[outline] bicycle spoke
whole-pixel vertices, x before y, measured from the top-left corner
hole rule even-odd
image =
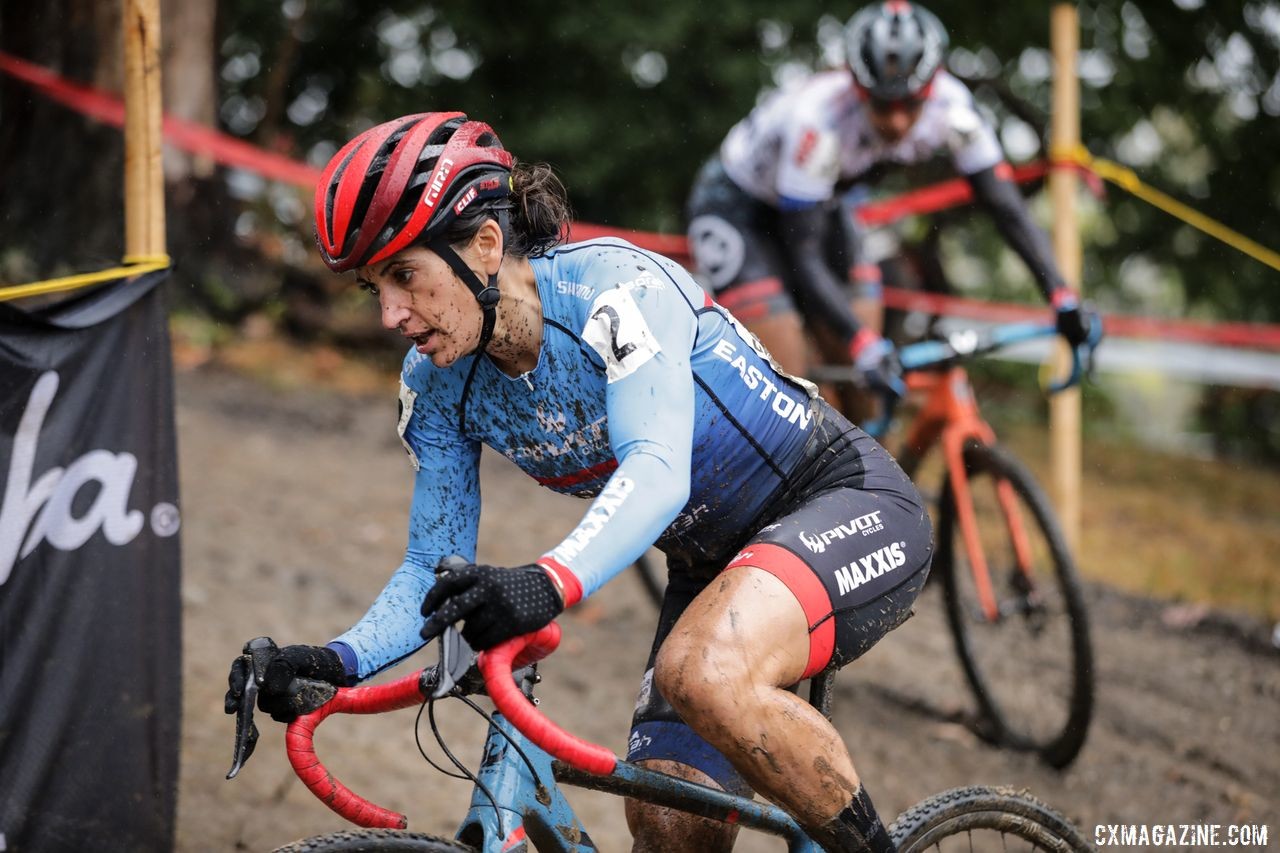
[[[1061,767],[1072,759],[1080,747],[1091,708],[1090,652],[1078,580],[1048,505],[1024,469],[997,448],[979,445],[966,449],[966,489],[950,489],[938,520],[939,560],[947,590],[948,617],[967,676],[978,698],[985,736],[1014,747],[1039,750],[1049,762]],[[994,619],[987,615],[994,598]],[[964,513],[957,507],[966,500]]]
[[[1081,853],[1092,849],[1070,823],[1043,803],[1028,794],[1007,789],[976,786],[949,790],[930,797],[900,815],[890,827],[890,834],[901,853],[920,853],[926,849],[940,853],[986,853],[997,850],[1009,853],[1011,849]]]
[[[1070,687],[1071,641],[1065,610],[1051,589],[1042,591],[1035,602],[1027,595],[1027,576],[1018,566],[1017,547],[1010,541],[992,478],[972,477],[971,492],[998,607],[998,620],[976,619],[971,634],[973,655],[979,660],[995,702],[1006,714],[1006,722],[1031,741],[1049,741],[1065,724]],[[1024,527],[1022,548],[1039,576],[1050,577],[1052,572],[1048,548],[1037,532]],[[982,607],[967,571],[961,571],[969,612],[981,615]],[[1054,698],[1052,705],[1044,701],[1046,696]]]

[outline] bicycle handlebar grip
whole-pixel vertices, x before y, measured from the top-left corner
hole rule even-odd
[[[558,646],[561,634],[559,625],[553,622],[538,631],[512,639],[480,654],[478,663],[490,697],[499,711],[522,733],[553,756],[580,770],[600,775],[608,775],[615,769],[618,759],[610,750],[579,738],[563,730],[544,715],[526,698],[514,682],[512,665],[525,666],[549,654]]]
[[[424,699],[419,687],[421,670],[396,681],[371,687],[339,688],[334,698],[313,712],[299,717],[288,725],[285,736],[287,757],[295,772],[311,792],[332,810],[350,822],[366,828],[405,829],[408,821],[406,816],[377,805],[351,791],[327,770],[316,754],[313,741],[316,727],[333,713],[368,714],[394,710],[420,704]]]
[[[511,665],[513,671],[533,664],[547,657],[558,648],[562,637],[562,631],[558,623],[554,622],[535,632],[508,641],[509,644],[520,644]]]

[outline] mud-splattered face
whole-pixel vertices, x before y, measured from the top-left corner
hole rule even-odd
[[[436,367],[445,367],[476,349],[480,337],[483,313],[472,293],[437,254],[423,247],[410,247],[380,263],[364,267],[357,271],[357,280],[361,287],[378,297],[383,327],[396,331],[413,342],[418,352],[429,356]],[[460,253],[465,263],[469,260],[465,250]]]

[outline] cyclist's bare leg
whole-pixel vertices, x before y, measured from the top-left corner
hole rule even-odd
[[[740,827],[717,821],[698,817],[666,807],[628,799],[625,806],[627,823],[633,838],[633,853],[667,853],[680,850],[701,851],[708,853],[728,853],[732,848]],[[641,766],[714,788],[721,787],[703,772],[682,763],[664,760],[647,760],[639,762]]]
[[[849,754],[837,731],[815,708],[785,688],[800,679],[808,663],[809,633],[804,611],[792,592],[772,574],[754,567],[738,567],[719,576],[694,600],[664,642],[656,662],[655,677],[660,690],[689,726],[724,754],[756,791],[785,807],[809,830],[828,827],[836,816],[848,807],[861,785]]]
[[[744,322],[744,326],[758,338],[763,346],[784,371],[794,376],[804,376],[809,369],[809,348],[801,318],[795,311],[789,311]]]

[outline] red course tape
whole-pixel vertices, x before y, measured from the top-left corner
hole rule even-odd
[[[167,142],[191,154],[208,157],[221,165],[249,170],[266,178],[313,190],[322,170],[262,149],[198,123],[166,115],[163,120],[163,134]],[[1107,333],[1118,337],[1149,338],[1280,351],[1280,325],[1162,320],[1138,316],[1106,315]],[[119,127],[124,124],[124,104],[116,95],[68,80],[45,68],[0,51],[0,70],[34,87],[53,100],[91,118]],[[954,178],[864,205],[856,210],[859,221],[869,226],[888,224],[906,216],[932,213],[971,202],[972,191],[966,179]],[[888,307],[920,310],[990,321],[1044,319],[1045,308],[958,298],[885,288],[883,297]],[[570,230],[575,241],[614,235],[687,265],[692,263],[685,236],[636,231],[575,221]],[[1052,168],[1077,168],[1095,193],[1101,193],[1101,183],[1096,175],[1076,162],[1054,167],[1042,161],[1017,166],[1011,170],[1012,180],[1023,183],[1040,179]]]

